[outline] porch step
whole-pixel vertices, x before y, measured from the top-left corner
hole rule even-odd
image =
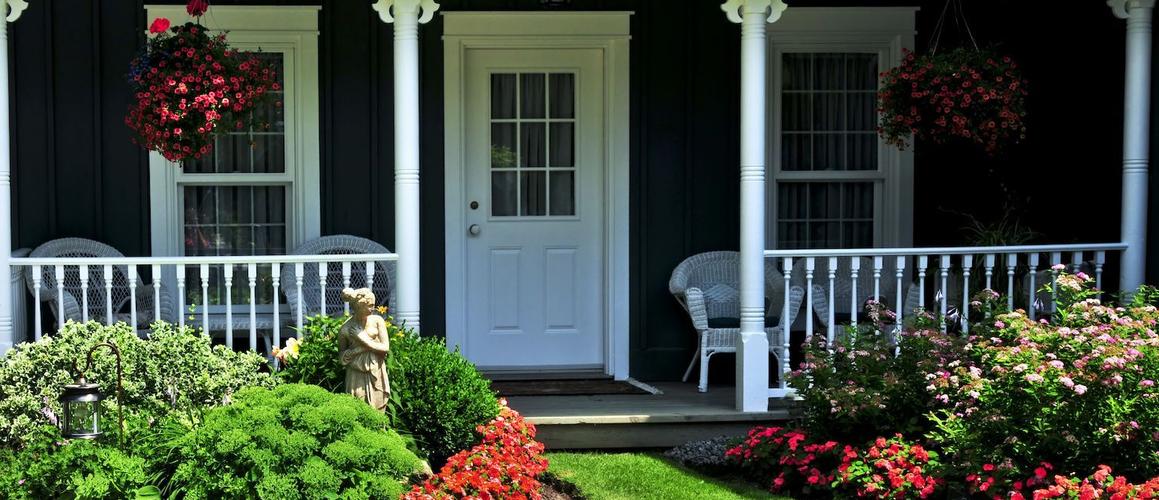
[[[754,426],[784,421],[793,418],[797,410],[798,403],[771,398],[769,411],[758,413],[739,412],[733,406],[734,388],[724,386],[712,387],[708,393],[698,393],[694,384],[659,383],[654,385],[663,392],[655,395],[531,396],[508,398],[509,404],[538,428],[538,439],[550,449],[611,449],[672,447],[690,441],[726,435],[742,435]]]

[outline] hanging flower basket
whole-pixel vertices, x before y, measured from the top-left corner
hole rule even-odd
[[[255,109],[275,98],[270,92],[280,90],[275,73],[253,53],[231,49],[224,34],[211,35],[205,27],[194,22],[171,28],[168,19],[158,18],[150,27],[150,36],[143,53],[131,62],[129,77],[135,99],[124,120],[135,133],[134,142],[150,150],[159,152],[168,160],[179,163],[187,159],[199,159],[211,151],[216,137],[231,130],[242,130],[251,126]]]
[[[909,146],[910,139],[941,144],[952,142],[964,142],[978,146],[991,156],[1025,138],[1025,115],[1026,81],[1022,78],[1018,65],[1007,56],[998,56],[986,50],[957,49],[952,51],[919,56],[907,51],[902,65],[882,73],[882,85],[878,95],[880,122],[878,132],[888,143],[904,148]]]

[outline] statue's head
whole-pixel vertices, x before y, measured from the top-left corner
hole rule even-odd
[[[345,288],[342,292],[342,300],[349,303],[355,308],[363,308],[367,310],[373,308],[376,304],[376,298],[372,290],[368,288],[352,289],[354,288]]]

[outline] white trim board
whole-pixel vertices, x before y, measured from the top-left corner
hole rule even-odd
[[[629,290],[629,32],[630,12],[446,12],[444,16],[444,44],[445,224],[446,308],[447,342],[449,349],[465,344],[466,320],[466,241],[464,208],[465,102],[464,98],[466,53],[468,49],[499,48],[591,48],[603,51],[605,83],[605,168],[604,185],[606,205],[604,228],[605,251],[603,284],[605,291],[605,347],[604,372],[618,380],[627,380],[629,372],[628,294]]]

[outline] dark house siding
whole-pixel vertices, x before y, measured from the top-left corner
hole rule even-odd
[[[716,0],[575,0],[570,8],[632,11],[630,180],[631,204],[631,360],[633,376],[646,379],[677,378],[693,352],[692,332],[665,287],[670,270],[687,255],[708,250],[737,248],[738,232],[739,27],[726,21]],[[1030,139],[1007,157],[988,161],[994,175],[979,167],[983,160],[944,149],[920,149],[916,160],[915,240],[916,244],[962,244],[960,211],[992,220],[1000,208],[991,195],[1000,177],[1026,202],[1024,218],[1045,242],[1116,240],[1118,232],[1124,26],[1102,3],[1092,2],[1057,12],[1036,8],[1033,2],[970,1],[974,34],[985,43],[999,41],[1023,62],[1032,84]],[[81,236],[102,240],[133,256],[149,254],[149,200],[146,155],[130,142],[122,117],[130,98],[122,75],[143,40],[143,0],[38,0],[12,28],[16,245],[30,247],[56,237]],[[367,0],[275,1],[218,1],[214,4],[322,4],[320,30],[322,231],[366,236],[394,248],[392,57],[391,26],[380,22]],[[442,19],[421,27],[423,314],[427,332],[444,330]],[[442,0],[442,10],[540,10],[539,0]],[[921,2],[918,43],[921,50],[941,8],[941,2]],[[800,2],[792,5],[893,5],[919,2]],[[369,186],[373,189],[370,211],[355,201]],[[1153,262],[1159,262],[1159,248],[1152,244]],[[1159,236],[1159,224],[1152,223],[1152,238]],[[727,362],[717,362],[722,371],[732,371]]]

